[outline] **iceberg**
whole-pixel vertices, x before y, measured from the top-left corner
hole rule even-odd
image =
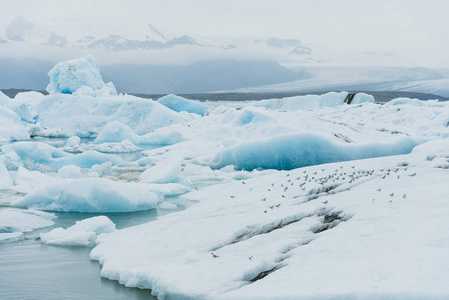
[[[49,232],[40,234],[40,238],[44,243],[52,245],[69,246],[95,246],[95,241],[98,235],[106,233],[110,233],[116,230],[115,225],[107,216],[98,216],[78,221],[74,225],[66,229],[60,228],[55,228]]]
[[[376,299],[384,297],[395,299],[442,299],[449,295],[447,280],[449,265],[447,257],[449,223],[446,217],[448,202],[447,170],[433,166],[431,161],[422,158],[441,152],[444,147],[442,142],[435,153],[432,149],[433,144],[420,146],[419,157],[411,154],[310,166],[289,171],[277,171],[254,178],[206,187],[187,194],[188,199],[194,199],[199,202],[186,210],[163,216],[150,223],[117,231],[100,239],[100,243],[91,251],[91,258],[99,261],[102,265],[101,275],[130,287],[149,288],[158,298],[255,299],[312,299],[359,298]]]
[[[24,232],[29,232],[35,229],[51,226],[55,223],[51,220],[55,218],[55,215],[51,213],[47,213],[35,210],[25,210],[9,208],[4,209],[0,209],[0,241],[10,239],[14,239],[18,238],[23,235]]]
[[[5,189],[14,184],[7,169],[4,163],[0,159],[0,189]]]
[[[219,169],[231,164],[238,170],[270,169],[289,170],[308,166],[334,162],[393,155],[407,154],[411,152],[414,147],[421,143],[409,138],[404,138],[391,143],[348,144],[335,142],[320,135],[307,133],[301,134],[297,134],[277,135],[271,138],[256,141],[239,143],[217,153],[209,164],[212,168]]]
[[[99,64],[96,58],[91,55],[85,57],[58,63],[49,71],[50,82],[46,89],[49,94],[71,94],[80,95],[103,96],[107,96],[118,95],[112,83],[105,84],[100,74],[99,68]]]
[[[175,130],[169,128],[163,127],[145,134],[141,135],[136,134],[130,127],[118,121],[114,121],[109,123],[104,127],[95,140],[95,143],[120,143],[126,140],[130,141],[132,143],[142,145],[146,144],[149,145],[169,145],[178,143],[184,141],[185,139],[181,133]]]
[[[22,198],[16,200],[11,203],[12,206],[23,207],[52,211],[79,212],[126,212],[146,210],[151,209],[156,207],[159,199],[157,195],[149,190],[144,186],[134,183],[130,183],[115,181],[103,178],[86,178],[82,179],[74,179],[60,183],[50,183],[34,190]]]
[[[193,113],[203,116],[206,111],[211,107],[198,101],[190,100],[186,99],[186,98],[171,94],[164,96],[156,101],[171,109],[177,112],[182,112],[182,111],[186,112]]]
[[[177,182],[182,168],[182,165],[184,161],[184,157],[180,156],[174,156],[176,157],[171,157],[160,162],[154,166],[149,168],[143,172],[140,176],[140,180],[144,182],[153,183],[173,183]]]
[[[0,106],[0,142],[6,142],[18,140],[26,140],[30,139],[30,135],[26,127],[22,124],[21,119],[15,112],[7,108]]]
[[[4,153],[9,154],[13,153],[16,154],[18,160],[23,162],[31,160],[36,163],[49,166],[54,170],[58,170],[62,167],[68,165],[74,165],[83,168],[90,168],[96,164],[101,164],[106,162],[110,162],[114,165],[118,165],[122,166],[130,164],[129,163],[114,155],[101,153],[93,150],[89,150],[80,154],[71,154],[46,144],[38,142],[15,142],[17,143],[1,146],[0,148]]]

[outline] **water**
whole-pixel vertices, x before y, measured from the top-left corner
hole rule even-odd
[[[100,277],[101,267],[98,262],[90,260],[89,255],[91,248],[83,247],[67,247],[46,245],[41,243],[37,238],[39,233],[48,231],[56,227],[68,227],[73,225],[76,221],[95,216],[100,214],[74,213],[56,213],[55,225],[28,233],[20,241],[12,242],[0,242],[0,299],[4,300],[17,299],[49,299],[100,299],[157,299],[152,296],[150,291],[134,288],[128,288],[116,282]],[[119,229],[144,223],[154,220],[159,216],[168,212],[154,209],[141,212],[105,214],[114,222]]]
[[[100,214],[78,213],[61,213],[57,212],[54,226],[40,229],[23,235],[18,241],[0,241],[0,300],[21,299],[43,299],[47,300],[60,299],[157,299],[152,296],[150,291],[134,288],[128,288],[116,282],[100,277],[101,267],[98,262],[90,260],[89,254],[92,248],[82,247],[72,247],[54,246],[42,244],[38,238],[40,232],[47,232],[56,227],[66,228],[74,225],[76,221],[100,215]],[[178,206],[177,210],[166,211],[155,209],[141,212],[101,214],[109,217],[116,224],[117,230],[155,220],[158,216],[183,209],[188,203],[175,197],[165,201],[175,202]],[[67,138],[34,138],[29,141],[46,143],[57,148],[65,146]],[[122,153],[114,154],[128,161],[134,161],[142,157],[141,151],[131,153]],[[161,147],[152,145],[139,146],[145,150]],[[91,144],[94,139],[82,139],[82,143]],[[0,143],[1,145],[10,143]]]

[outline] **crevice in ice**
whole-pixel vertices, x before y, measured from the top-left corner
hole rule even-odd
[[[276,266],[272,268],[259,273],[258,275],[253,278],[248,281],[252,283],[253,283],[264,278],[277,270],[278,270],[283,267],[281,266]]]
[[[347,217],[342,215],[342,211],[338,211],[340,212],[325,213],[324,216],[322,223],[320,226],[312,229],[312,232],[316,234],[333,228],[343,221],[347,221],[350,217]]]
[[[347,143],[351,143],[353,141],[344,135],[340,133],[333,133],[333,135],[337,138],[342,140]]]
[[[295,215],[266,224],[259,226],[251,227],[243,230],[239,233],[233,238],[229,241],[217,246],[210,249],[210,251],[216,251],[226,246],[238,243],[247,240],[251,238],[262,234],[266,234],[283,228],[289,225],[300,221],[306,218],[312,217],[315,214],[309,214],[305,215],[301,214],[299,215]]]

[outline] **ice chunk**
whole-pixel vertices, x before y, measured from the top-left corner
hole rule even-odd
[[[138,139],[138,135],[128,126],[122,123],[117,121],[112,121],[114,122],[109,123],[105,126],[95,140],[95,143],[103,143],[107,142],[109,143],[116,142],[118,143],[126,139],[134,143]]]
[[[337,143],[325,137],[318,134],[306,133],[298,133],[294,134],[277,135],[267,139],[239,143],[231,146],[217,153],[214,158],[210,163],[211,167],[218,169],[228,165],[234,165],[236,169],[251,170],[259,168],[267,169],[290,170],[296,168],[313,165],[333,162],[359,159],[391,155],[405,154],[409,152],[421,142],[408,138],[402,138],[396,142],[386,143],[381,142],[365,144],[345,144]]]
[[[66,94],[71,94],[76,92],[79,95],[88,95],[97,96],[99,90],[99,95],[116,95],[117,93],[112,84],[105,85],[99,71],[99,64],[96,58],[91,55],[85,57],[58,63],[50,70],[48,74],[50,77],[50,83],[47,87],[47,91],[51,94],[57,94],[61,93]]]
[[[5,189],[14,184],[13,183],[13,182],[8,171],[3,162],[3,161],[0,160],[0,189]]]
[[[127,165],[128,163],[115,155],[105,154],[90,150],[76,155],[68,153],[46,144],[38,142],[17,142],[17,143],[1,146],[1,150],[5,153],[15,152],[20,160],[24,161],[32,159],[31,160],[37,163],[46,165],[55,170],[67,165],[75,165],[84,168],[89,168],[96,164],[101,164],[105,162],[110,162],[114,165]]]
[[[145,182],[158,183],[164,183],[177,182],[179,178],[179,175],[181,171],[184,160],[184,156],[173,156],[171,157],[144,171],[140,176],[140,180]]]
[[[0,106],[8,106],[11,100],[8,96],[6,96],[1,90],[0,93]]]
[[[114,142],[118,143],[127,140],[135,144],[144,144],[167,145],[178,143],[184,140],[182,134],[172,129],[164,128],[159,129],[143,135],[139,135],[134,132],[130,127],[117,121],[113,121],[105,126],[95,140],[95,143],[110,143]]]
[[[41,233],[40,237],[43,242],[47,244],[67,246],[95,246],[95,241],[98,235],[104,233],[110,233],[116,230],[115,225],[107,216],[98,216],[78,221],[74,225],[66,229],[60,228],[54,229],[47,233]]]
[[[176,204],[169,202],[163,202],[158,205],[159,210],[160,209],[167,210],[174,210],[178,208]]]
[[[331,92],[320,95],[311,95],[288,97],[277,99],[270,99],[248,103],[255,106],[284,111],[306,110],[317,109],[321,107],[336,107],[345,103],[349,102],[348,98],[349,92]],[[374,103],[375,100],[373,96],[363,93],[356,93],[350,102],[352,104],[358,104],[368,102]]]
[[[87,178],[83,179],[75,179],[61,183],[54,183],[38,188],[22,198],[12,202],[12,206],[28,207],[45,210],[56,211],[95,212],[125,212],[146,210],[155,208],[158,202],[158,196],[143,186],[136,183],[129,183],[114,181],[102,178]]]
[[[79,177],[82,175],[81,170],[79,167],[72,165],[62,166],[58,171],[58,175],[59,177],[68,178]]]
[[[375,101],[374,97],[371,95],[364,93],[357,93],[354,97],[352,101],[351,100],[351,104],[372,103],[376,102]]]
[[[77,136],[74,136],[70,137],[67,141],[67,146],[73,147],[78,146],[80,145],[81,139]]]
[[[101,176],[110,175],[112,174],[112,165],[110,162],[106,162],[102,164],[97,164],[91,167],[91,169],[92,171],[97,173]]]
[[[210,106],[204,104],[198,101],[190,100],[173,94],[169,94],[157,100],[158,102],[171,109],[177,112],[186,111],[184,112],[194,113],[203,116],[206,110],[210,108]]]
[[[20,117],[13,111],[4,107],[0,106],[0,141],[7,141],[7,142],[15,140],[26,140],[30,138],[29,132],[22,123]]]
[[[99,134],[107,124],[117,121],[130,127],[136,134],[140,135],[148,133],[155,129],[174,124],[181,123],[191,119],[191,117],[179,114],[158,103],[158,102],[127,95],[121,96],[97,97],[85,96],[76,96],[64,94],[55,94],[44,97],[33,109],[38,113],[36,121],[47,130],[42,130],[36,134],[55,137],[69,137],[75,135],[82,137],[91,137]]]
[[[7,239],[20,237],[24,232],[28,232],[34,229],[51,226],[55,223],[51,220],[55,218],[54,214],[42,212],[34,210],[25,210],[8,208],[6,209],[0,209],[0,241]]]

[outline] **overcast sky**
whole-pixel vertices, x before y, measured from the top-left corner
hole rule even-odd
[[[86,35],[86,31],[107,32],[112,29],[138,33],[140,25],[150,23],[168,36],[177,36],[187,34],[194,37],[264,37],[297,38],[319,55],[336,54],[335,60],[341,59],[350,60],[352,56],[363,55],[366,65],[374,65],[385,56],[391,64],[397,59],[397,65],[414,66],[449,67],[449,18],[446,14],[449,10],[449,0],[312,0],[308,1],[298,0],[229,0],[223,1],[201,0],[166,0],[162,1],[128,0],[124,1],[84,0],[1,0],[0,21],[0,38],[4,38],[4,28],[19,15],[36,24],[55,27],[61,32],[72,35]],[[377,58],[370,62],[370,55]],[[0,55],[6,55],[4,51]]]

